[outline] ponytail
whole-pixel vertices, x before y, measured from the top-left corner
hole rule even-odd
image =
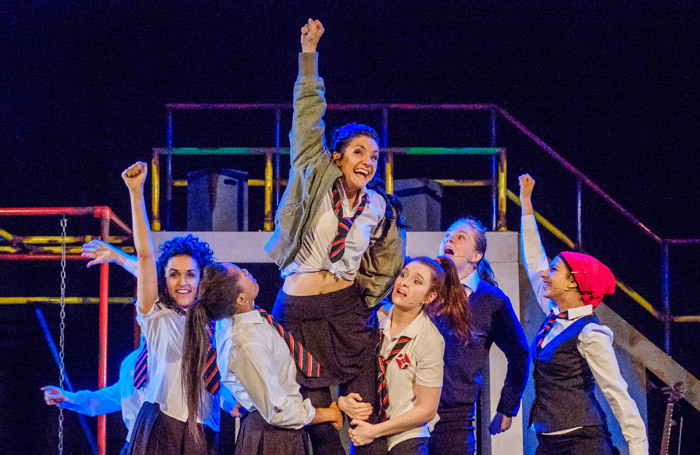
[[[186,314],[185,333],[181,371],[182,380],[188,411],[187,429],[198,442],[202,436],[197,423],[197,418],[201,413],[204,392],[204,387],[202,375],[206,361],[206,356],[210,343],[207,327],[211,323],[200,300],[195,300],[190,306]]]
[[[466,345],[473,339],[472,330],[472,320],[468,302],[468,297],[460,281],[458,272],[452,260],[446,256],[441,256],[435,260],[422,256],[414,258],[411,262],[418,262],[429,267],[432,273],[430,292],[435,291],[438,295],[433,302],[424,306],[424,310],[429,317],[434,320],[436,316],[444,315],[450,328],[460,341]]]
[[[469,299],[460,281],[458,272],[453,262],[449,257],[441,256],[437,259],[445,274],[445,281],[442,299],[438,303],[435,311],[437,315],[445,315],[448,324],[458,339],[466,346],[473,339],[472,326],[472,319],[469,304]]]
[[[498,284],[495,278],[495,275],[490,265],[489,261],[482,257],[482,259],[478,262],[476,270],[478,275],[480,279],[485,281],[498,288]]]
[[[187,428],[198,442],[202,436],[197,423],[197,417],[202,414],[202,404],[207,393],[205,387],[203,375],[210,345],[212,341],[209,336],[208,328],[212,321],[234,316],[235,308],[235,301],[242,290],[236,278],[227,276],[226,268],[220,264],[214,264],[204,268],[198,288],[199,297],[191,304],[186,314],[185,333],[181,371],[182,381],[188,409],[188,415]]]

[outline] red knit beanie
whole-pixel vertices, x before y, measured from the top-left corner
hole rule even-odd
[[[598,260],[590,255],[567,251],[563,251],[560,255],[571,271],[575,279],[580,291],[585,304],[590,304],[595,308],[601,303],[602,299],[605,294],[613,294],[615,289],[615,280],[614,276],[608,267]]]

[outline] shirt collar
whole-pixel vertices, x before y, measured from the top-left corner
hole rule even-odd
[[[462,285],[466,286],[471,292],[475,292],[478,287],[480,280],[480,279],[476,270],[475,269],[472,273],[465,278],[461,280]]]
[[[402,336],[406,336],[412,339],[414,339],[421,329],[427,318],[424,311],[420,311],[422,312],[406,327],[398,334],[394,338],[398,338]],[[394,310],[393,306],[388,317],[384,321],[382,329],[385,338],[392,339],[391,334],[391,317]]]
[[[567,319],[572,320],[577,319],[581,317],[586,316],[593,314],[593,305],[585,305],[583,306],[569,309],[567,313]]]
[[[580,307],[572,308],[565,312],[567,316],[565,319],[568,320],[575,320],[581,317],[587,316],[593,314],[593,310],[594,310],[592,305],[585,305]],[[555,314],[561,312],[559,308],[554,304],[552,304],[551,309]]]
[[[341,200],[349,202],[348,198],[343,185],[339,178],[335,181],[335,186],[338,190],[341,196]],[[361,201],[362,197],[366,192],[366,187],[362,187],[359,192],[357,200],[355,207],[350,207],[351,210],[358,206]],[[369,195],[367,199],[367,204],[369,204]]]
[[[234,314],[233,319],[233,324],[257,324],[263,322],[262,317],[258,311],[254,310],[243,313]]]

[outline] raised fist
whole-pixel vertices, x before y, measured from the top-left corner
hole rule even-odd
[[[309,18],[306,24],[301,27],[301,37],[300,39],[302,48],[302,52],[316,52],[316,48],[319,41],[324,32],[324,28],[320,21]]]
[[[141,189],[143,187],[147,174],[147,167],[146,163],[140,161],[135,163],[122,172],[121,176],[129,190]]]

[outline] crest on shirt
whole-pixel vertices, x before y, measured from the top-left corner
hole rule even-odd
[[[397,366],[401,369],[407,369],[408,367],[411,363],[410,359],[408,355],[404,353],[400,353],[402,354],[397,355],[396,360]]]

